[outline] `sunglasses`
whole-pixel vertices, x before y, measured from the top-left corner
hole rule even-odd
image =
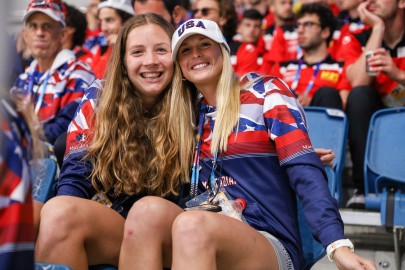
[[[33,8],[50,8],[50,9],[64,13],[66,13],[66,8],[64,4],[61,1],[57,0],[34,0],[29,4],[28,9]]]
[[[205,7],[207,8],[197,9],[193,9],[192,12],[193,18],[198,12],[202,12],[200,13],[204,16],[207,16],[211,10],[218,10],[214,8],[209,8]]]

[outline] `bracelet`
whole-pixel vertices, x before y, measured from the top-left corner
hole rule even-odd
[[[326,250],[328,259],[332,262],[333,262],[333,255],[336,249],[340,248],[341,247],[349,247],[350,251],[353,252],[354,252],[354,247],[352,242],[348,239],[343,239],[333,242],[327,246]]]

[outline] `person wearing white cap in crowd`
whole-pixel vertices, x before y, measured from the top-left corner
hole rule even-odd
[[[112,51],[112,46],[114,45],[120,30],[123,26],[126,21],[134,15],[134,9],[132,5],[130,0],[101,0],[98,6],[98,17],[100,21],[102,33],[103,37],[100,44],[92,49],[94,55],[91,61],[91,66],[97,78],[102,79],[104,75],[109,58]]]
[[[182,71],[176,73],[173,80],[173,90],[179,94],[185,91],[198,91],[201,95],[198,128],[191,182],[190,197],[186,204],[188,212],[173,203],[157,197],[144,197],[133,205],[126,220],[123,243],[121,249],[119,269],[161,269],[165,267],[177,269],[303,269],[303,259],[297,219],[297,196],[302,200],[304,213],[317,237],[327,249],[328,257],[336,262],[339,269],[376,269],[372,262],[354,254],[351,242],[344,237],[343,226],[336,201],[330,194],[322,165],[311,144],[307,131],[304,111],[293,93],[283,81],[276,77],[250,73],[240,79],[233,73],[230,59],[229,48],[216,23],[208,20],[194,19],[186,22],[175,31],[172,41],[172,55],[176,68]],[[234,211],[228,200],[245,201],[239,211]],[[228,212],[218,214],[220,207]]]

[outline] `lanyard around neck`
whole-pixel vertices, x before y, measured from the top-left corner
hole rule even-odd
[[[208,109],[206,104],[202,104],[200,109],[198,129],[198,133],[196,136],[196,146],[193,161],[193,165],[192,170],[190,194],[191,198],[197,197],[198,184],[200,167],[200,155],[202,143],[203,127],[204,125],[205,115]],[[215,173],[214,173],[216,166],[218,154],[217,150],[213,159],[209,185],[210,183],[211,192],[216,195],[217,189],[217,185],[215,179]]]
[[[38,100],[35,104],[34,110],[35,114],[38,114],[40,108],[46,91],[46,89],[50,75],[50,72],[48,71],[44,80],[39,86],[40,87],[39,94],[40,94]],[[35,75],[33,74],[32,73],[29,77],[28,92],[31,96],[31,94],[33,95],[34,94],[33,89],[35,82]],[[33,100],[35,103],[35,98]]]
[[[306,88],[304,94],[308,94],[313,87],[314,85],[314,83],[318,73],[319,73],[321,61],[317,63],[311,79]],[[301,69],[301,67],[304,61],[302,60],[304,59],[300,59],[298,63],[298,67],[295,75],[294,80],[291,86],[291,88],[295,93],[296,88],[297,88],[300,77]]]

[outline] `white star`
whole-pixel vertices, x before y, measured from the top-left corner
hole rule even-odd
[[[17,156],[18,155],[19,158],[22,158],[23,153],[22,152],[22,148],[18,146],[16,146],[14,152]]]
[[[244,131],[254,131],[255,129],[255,127],[253,126],[249,126],[248,124],[244,125],[246,126],[246,130]]]

